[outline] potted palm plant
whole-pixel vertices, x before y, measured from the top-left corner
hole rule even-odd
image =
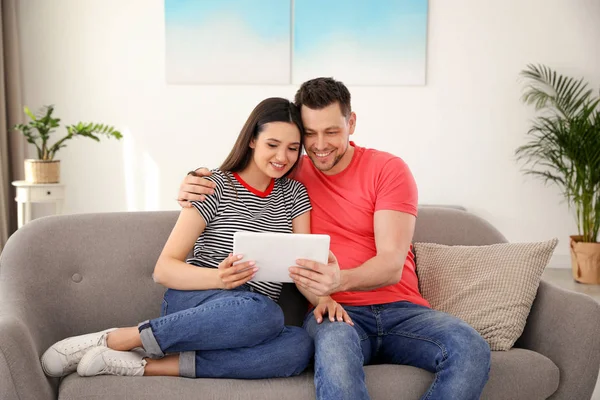
[[[25,106],[24,111],[30,120],[27,124],[18,124],[14,126],[15,130],[21,132],[25,137],[27,141],[35,146],[37,151],[37,159],[25,159],[25,180],[31,183],[58,183],[60,179],[60,160],[54,159],[57,152],[66,146],[65,142],[77,136],[87,137],[96,141],[100,140],[98,135],[104,135],[118,139],[122,138],[122,134],[111,126],[94,123],[81,123],[65,126],[67,134],[52,144],[48,143],[50,136],[60,125],[60,118],[53,118],[54,106],[43,106],[36,116],[29,108]]]
[[[576,79],[558,74],[548,67],[541,65],[529,65],[520,73],[526,82],[522,100],[527,104],[534,105],[538,113],[527,135],[530,140],[516,150],[517,159],[525,161],[526,173],[539,177],[545,182],[558,185],[577,221],[578,234],[570,236],[570,246],[573,277],[577,282],[600,284],[600,244],[598,238],[600,221],[600,99],[583,79]]]

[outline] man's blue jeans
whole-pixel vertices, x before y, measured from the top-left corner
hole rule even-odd
[[[354,323],[353,327],[344,322],[330,322],[327,315],[321,324],[317,324],[311,311],[303,324],[315,342],[315,384],[317,400],[344,399],[360,400],[370,398],[366,387],[363,365],[372,364],[398,364],[414,366],[435,373],[434,381],[422,398],[430,400],[447,399],[474,400],[479,398],[487,380],[490,367],[490,348],[486,341],[471,327],[461,320],[442,312],[407,302],[397,302],[388,304],[368,306],[344,306]]]
[[[285,327],[282,309],[268,297],[249,291],[247,284],[232,290],[181,291],[170,289],[165,292],[161,317],[139,324],[140,334],[144,348],[150,358],[162,358],[168,353],[180,353],[179,365],[181,377],[197,377],[251,379],[292,376],[300,373],[305,369],[314,353],[313,341],[304,329],[297,327]]]

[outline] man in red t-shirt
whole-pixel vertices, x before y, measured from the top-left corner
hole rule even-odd
[[[356,128],[356,114],[351,110],[350,93],[343,83],[330,78],[317,78],[304,83],[296,93],[295,102],[300,109],[306,133],[302,142],[307,153],[294,177],[306,186],[312,204],[311,233],[329,234],[331,238],[331,252],[327,265],[300,259],[297,264],[307,268],[290,267],[290,274],[299,288],[316,307],[305,319],[304,326],[315,341],[315,382],[317,399],[369,399],[363,364],[404,364],[424,369],[434,373],[434,381],[422,397],[428,399],[478,399],[488,378],[490,363],[490,348],[481,336],[466,323],[447,314],[433,310],[419,292],[411,244],[417,215],[418,194],[414,179],[407,165],[399,158],[388,153],[358,146],[348,139]],[[181,200],[194,200],[208,192],[206,179],[188,176],[178,195]]]

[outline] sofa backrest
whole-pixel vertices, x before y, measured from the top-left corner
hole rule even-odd
[[[9,239],[0,258],[0,307],[11,309],[31,320],[26,323],[38,326],[48,335],[44,337],[45,343],[40,343],[41,351],[52,342],[71,335],[94,331],[116,326],[132,326],[143,320],[158,317],[164,288],[153,281],[152,272],[156,261],[178,216],[176,211],[162,212],[147,212],[84,214],[46,217],[32,221],[20,229]],[[424,208],[420,210],[414,241],[430,241],[448,244],[486,244],[506,241],[504,237],[488,223],[473,215],[463,211],[439,208]],[[307,309],[303,307],[284,307],[285,312],[296,317]]]
[[[0,258],[0,302],[0,306],[16,308],[20,315],[25,315],[32,320],[26,322],[48,333],[48,342],[41,347],[67,336],[104,329],[114,326],[131,326],[158,315],[164,288],[152,281],[152,272],[156,261],[178,216],[178,212],[137,212],[133,213],[113,213],[54,216],[37,219],[25,225],[10,237]]]
[[[506,238],[493,226],[489,222],[474,214],[459,209],[440,207],[419,207],[418,215],[413,242],[424,242],[451,245],[486,245],[506,242]]]

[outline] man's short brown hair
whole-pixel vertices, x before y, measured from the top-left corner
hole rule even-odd
[[[304,105],[311,109],[319,110],[328,106],[336,102],[339,104],[342,113],[347,119],[350,115],[351,111],[351,96],[349,91],[343,83],[332,78],[320,77],[304,82],[296,93],[294,102],[297,107],[301,109],[302,105]]]

